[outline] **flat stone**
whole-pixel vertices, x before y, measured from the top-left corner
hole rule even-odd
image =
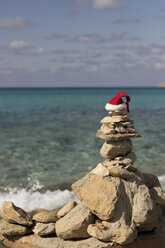
[[[120,155],[124,155],[123,156],[128,153],[131,152],[132,148],[133,148],[131,140],[128,139],[128,140],[119,141],[113,142],[114,141],[110,142],[105,142],[100,150],[100,152],[101,156],[107,159],[113,159],[118,156]]]
[[[123,126],[133,125],[134,123],[134,121],[132,120],[128,120],[130,121],[125,121],[118,123],[118,125]]]
[[[106,181],[99,177],[100,176],[93,175],[85,184],[83,188],[82,187],[82,192],[81,196],[83,201],[83,204],[87,207],[96,215],[102,220],[107,220],[113,217],[116,203],[118,198],[117,193],[117,188],[113,182],[114,181]]]
[[[70,212],[73,208],[77,206],[77,203],[74,201],[72,201],[68,203],[64,206],[58,211],[57,216],[60,218],[64,216]]]
[[[46,236],[51,234],[55,234],[55,223],[42,223],[36,222],[38,223],[35,223],[34,227],[33,225],[32,231],[36,234],[40,236]]]
[[[109,128],[108,125],[104,124],[101,126],[101,131],[106,134],[112,134],[116,133],[114,128]]]
[[[14,203],[7,201],[6,200],[3,204],[3,207],[1,211],[0,210],[0,215],[3,219],[12,224],[12,223],[15,224],[15,223],[24,225],[31,226],[33,223],[31,216],[22,209],[18,207],[15,206]]]
[[[129,121],[129,117],[126,115],[117,115],[119,116],[114,116],[112,117],[108,116],[103,118],[101,121],[101,123],[117,123],[123,121]]]
[[[85,238],[89,237],[89,233],[88,235],[87,230],[88,225],[94,223],[95,219],[94,215],[93,215],[89,209],[84,206],[85,205],[80,204],[75,207],[66,215],[57,221],[55,225],[56,232],[57,236],[63,239],[76,239]]]
[[[97,167],[93,169],[92,172],[94,174],[100,176],[104,176],[102,177],[107,176],[109,175],[109,170],[105,167],[107,166],[105,166],[101,163],[100,163],[96,166]]]
[[[53,212],[55,211],[42,211],[38,213],[33,216],[33,220],[38,221],[36,222],[47,223],[55,223],[58,219],[57,215]]]
[[[113,177],[118,177],[123,179],[127,179],[126,180],[131,178],[134,177],[134,173],[130,172],[126,169],[121,167],[122,166],[115,167],[117,166],[110,166],[106,167],[108,168],[110,175],[115,176]]]
[[[134,152],[130,152],[127,156],[120,157],[116,157],[112,160],[108,160],[108,159],[103,162],[102,164],[106,166],[122,165],[126,166],[131,165],[133,165],[136,160],[136,156]],[[137,169],[134,166],[135,170]]]
[[[121,110],[110,111],[109,114],[113,116],[120,115],[127,115],[128,111],[127,113],[127,110],[123,109]]]
[[[0,222],[0,235],[16,236],[23,235],[30,233],[31,233],[31,229],[30,231],[29,227],[25,226],[20,226],[22,225],[8,223],[8,222],[3,220],[1,221]]]
[[[96,134],[97,137],[104,139],[108,141],[116,141],[125,140],[131,138],[141,137],[141,135],[137,133],[128,133],[124,134],[126,133],[122,134],[124,133],[111,134],[107,135],[109,134],[105,134],[100,130],[98,130]]]

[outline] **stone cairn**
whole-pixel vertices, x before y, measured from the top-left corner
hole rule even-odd
[[[133,121],[129,119],[126,110],[116,110],[109,113],[111,115],[102,119],[102,124],[101,129],[97,131],[97,136],[105,140],[100,152],[105,160],[97,165],[93,170],[72,185],[72,189],[81,201],[78,205],[76,202],[70,202],[62,208],[56,214],[54,210],[48,211],[43,211],[33,215],[27,213],[22,209],[17,207],[11,202],[4,202],[0,215],[3,219],[0,223],[0,235],[9,236],[23,235],[33,233],[40,236],[54,235],[59,237],[64,240],[81,239],[92,237],[102,241],[116,243],[121,245],[125,245],[131,243],[137,238],[138,232],[147,231],[151,231],[159,226],[165,205],[165,193],[162,189],[156,176],[149,174],[144,174],[137,169],[134,165],[136,157],[132,150],[133,146],[130,138],[136,137],[140,137],[133,125]]]

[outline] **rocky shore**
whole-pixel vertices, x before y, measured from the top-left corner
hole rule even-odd
[[[2,219],[0,223],[0,239],[3,247],[20,248],[82,248],[92,247],[93,248],[123,248],[164,248],[165,240],[165,193],[162,188],[157,177],[153,175],[140,172],[134,165],[136,158],[130,138],[141,137],[135,130],[133,119],[131,121],[125,109],[112,111],[101,122],[101,128],[97,131],[97,136],[105,140],[100,153],[105,160],[97,165],[95,168],[82,178],[72,184],[72,189],[81,201],[78,205],[76,202],[70,202],[63,207],[58,211],[48,211],[44,210],[37,213],[28,213],[16,206],[11,202],[4,202],[0,214]]]

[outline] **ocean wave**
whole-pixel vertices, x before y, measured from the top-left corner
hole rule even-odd
[[[79,202],[78,198],[76,196],[73,191],[65,190],[58,190],[60,189],[53,191],[47,190],[46,192],[42,193],[38,191],[33,191],[41,188],[41,186],[37,183],[38,184],[34,185],[32,189],[28,191],[24,188],[19,190],[16,188],[7,188],[5,189],[7,192],[0,193],[0,207],[2,207],[3,202],[6,201],[11,201],[17,206],[22,208],[27,211],[35,209],[42,208],[49,210],[58,208],[73,200]]]
[[[56,209],[64,205],[70,201],[75,200],[73,201],[79,202],[78,198],[76,196],[73,191],[65,190],[57,190],[53,191],[47,190],[46,192],[42,193],[36,190],[42,188],[42,187],[37,181],[36,183],[32,189],[28,191],[24,188],[19,190],[16,188],[7,188],[5,189],[7,192],[0,193],[0,207],[2,207],[2,203],[5,201],[12,201],[15,205],[20,207],[27,211],[35,209],[42,208],[49,210],[54,209]],[[165,175],[163,175],[158,177],[161,184],[164,190],[165,190]]]

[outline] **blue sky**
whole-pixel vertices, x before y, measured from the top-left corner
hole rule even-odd
[[[119,0],[30,0],[26,1],[22,0],[0,0],[0,87],[77,87],[88,86],[92,87],[135,86],[154,86],[165,81],[165,2],[162,0],[142,0],[144,1]]]

